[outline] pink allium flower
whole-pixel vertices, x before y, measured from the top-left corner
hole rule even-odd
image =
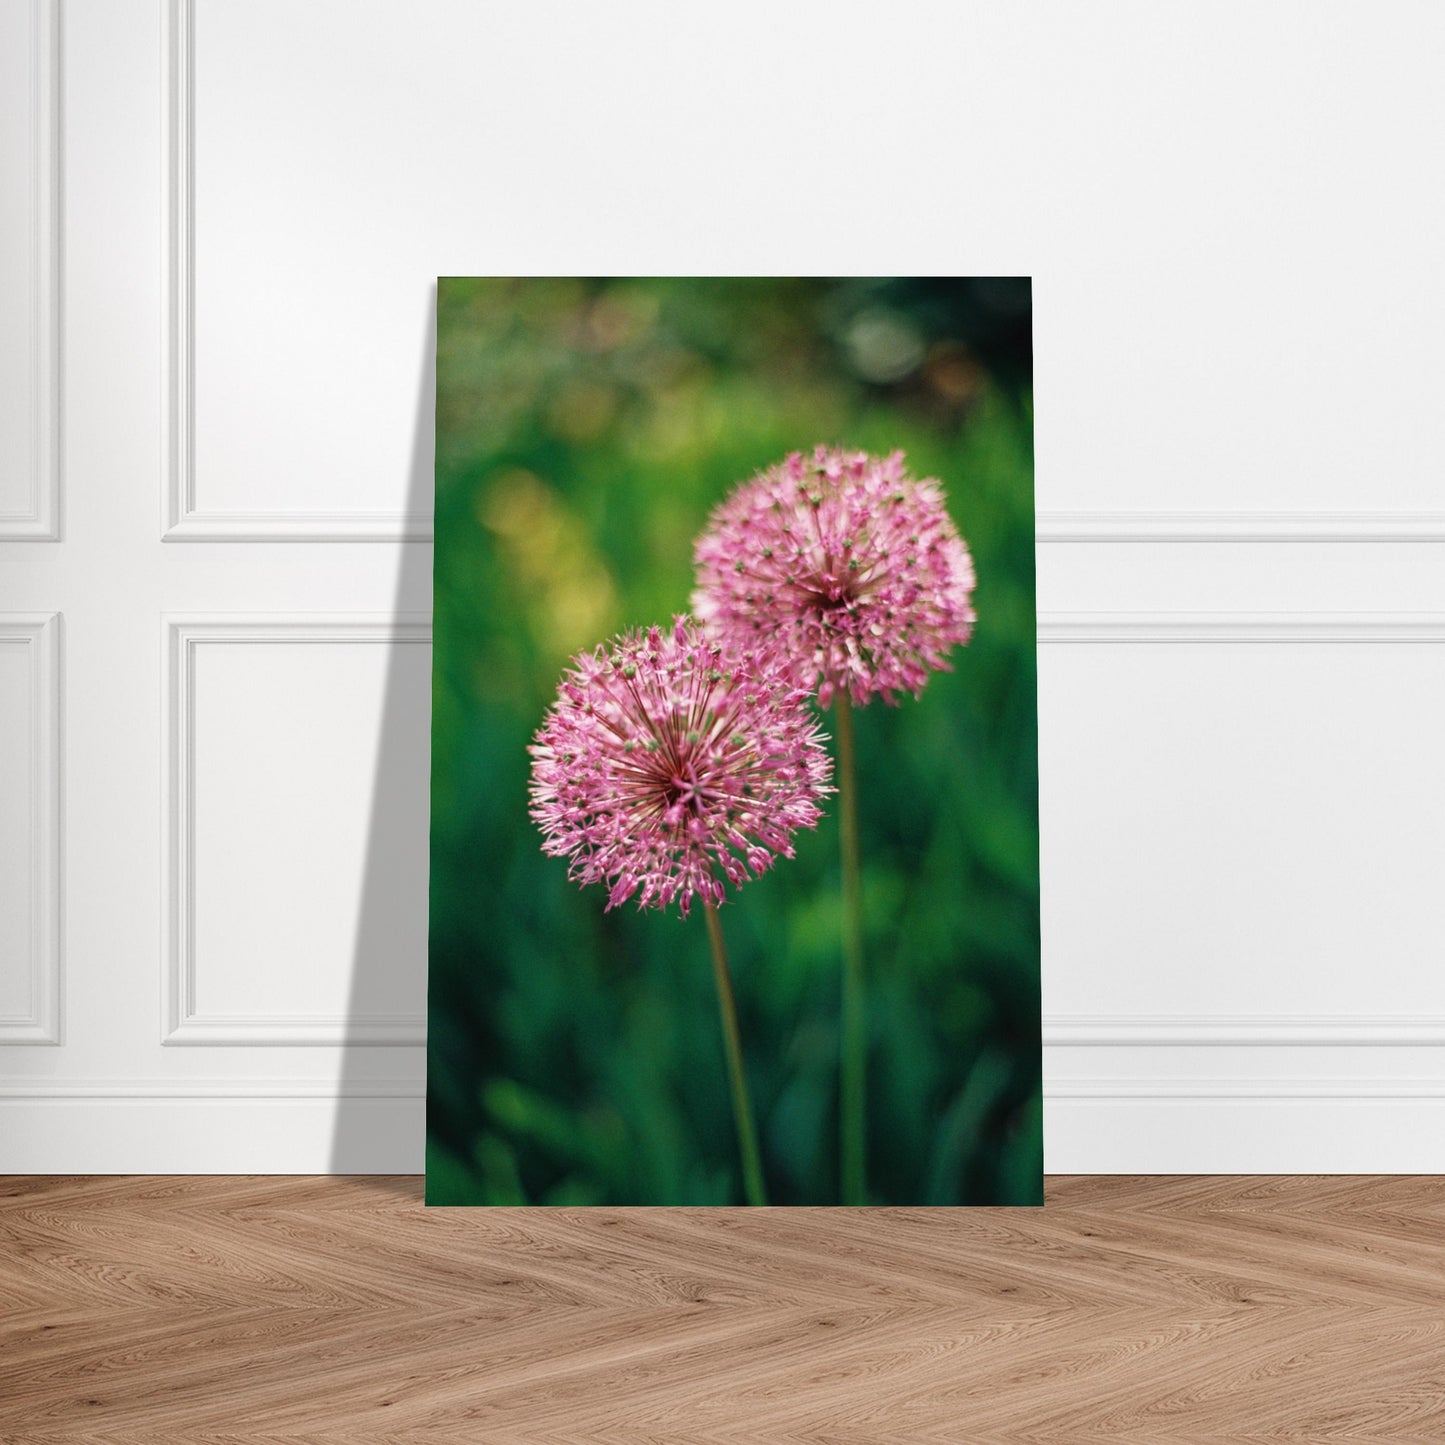
[[[572,858],[569,877],[582,884],[607,883],[609,910],[637,892],[639,907],[679,904],[685,917],[695,896],[712,905],[724,900],[724,878],[736,885],[770,868],[776,855],[793,856],[792,833],[817,825],[832,766],[802,692],[755,652],[727,649],[682,617],[669,632],[630,633],[573,660],[530,750],[533,760],[530,813],[544,834],[544,853]]]
[[[840,687],[859,705],[878,694],[891,704],[900,690],[918,694],[932,670],[948,670],[950,648],[968,641],[975,618],[970,601],[976,577],[969,553],[948,514],[939,482],[909,477],[901,451],[884,458],[820,447],[808,458],[796,453],[737,488],[715,510],[694,551],[699,574],[694,611],[730,645],[775,646],[789,678],[828,706]]]

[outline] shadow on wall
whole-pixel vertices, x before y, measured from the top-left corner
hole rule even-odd
[[[400,979],[425,977],[427,964],[427,832],[418,822],[429,810],[430,650],[409,642],[390,647],[346,1023],[348,1038],[377,1033],[386,1038],[411,1037],[413,1043],[349,1043],[343,1050],[330,1162],[332,1173],[369,1173],[405,1160],[420,1174],[424,1153],[424,1101],[419,1092],[425,1069],[422,1025],[400,1028],[377,1007],[377,1001],[396,998]],[[433,509],[436,318],[436,285],[431,286],[407,491],[407,514],[430,517]],[[402,542],[392,615],[431,615],[432,543]],[[421,1181],[406,1178],[395,1185],[406,1197],[421,1200]],[[418,1002],[407,1008],[424,1014],[424,988],[412,991]]]

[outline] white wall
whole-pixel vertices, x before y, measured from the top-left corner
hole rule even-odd
[[[829,7],[528,4],[503,8],[446,0],[0,0],[0,1171],[419,1169],[424,989],[432,278],[441,273],[1031,273],[1035,283],[1048,1166],[1053,1170],[1445,1170],[1445,888],[1445,580],[1445,294],[1440,149],[1445,13],[1424,4],[972,4]]]

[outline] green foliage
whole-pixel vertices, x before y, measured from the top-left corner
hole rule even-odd
[[[913,473],[939,477],[978,567],[976,638],[916,699],[857,711],[870,1023],[870,1197],[881,1204],[1042,1202],[1031,398],[1027,382],[1027,284],[768,280],[455,280],[439,284],[428,1175],[429,1203],[731,1204],[743,1197],[707,943],[701,918],[604,907],[605,894],[568,883],[565,862],[544,857],[527,813],[528,745],[569,656],[624,627],[665,621],[689,605],[692,541],[725,491],[763,466],[819,442],[906,453]],[[747,885],[723,911],[772,1202],[835,1203],[840,934],[837,822],[833,813],[773,873]]]

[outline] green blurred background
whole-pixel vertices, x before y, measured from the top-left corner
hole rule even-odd
[[[1030,282],[1026,278],[958,279],[442,279],[438,288],[434,675],[427,1203],[731,1205],[742,1195],[707,939],[701,916],[605,909],[605,890],[569,884],[565,860],[546,859],[527,813],[528,745],[570,656],[623,628],[665,621],[689,605],[693,539],[728,488],[790,452],[822,442],[882,452],[903,448],[913,474],[939,477],[978,567],[976,636],[915,700],[857,711],[870,1020],[869,1196],[877,1204],[1042,1203]],[[732,895],[723,911],[771,1202],[836,1203],[840,930],[836,806],[816,832],[799,835],[797,858]]]

